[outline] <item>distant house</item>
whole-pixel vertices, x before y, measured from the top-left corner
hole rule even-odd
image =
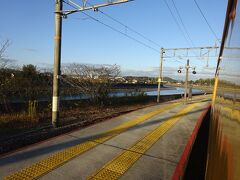
[[[138,83],[138,80],[134,79],[132,81],[133,85],[134,84]]]
[[[126,81],[125,78],[121,77],[115,77],[115,81],[116,80],[119,82],[125,82]]]

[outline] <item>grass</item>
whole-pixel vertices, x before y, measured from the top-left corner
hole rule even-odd
[[[39,120],[37,116],[35,117],[30,117],[28,114],[24,113],[19,113],[17,114],[4,114],[0,115],[0,126],[1,132],[0,134],[5,133],[10,131],[14,132],[20,129],[24,129],[35,126],[38,122]]]
[[[129,111],[140,108],[153,103],[152,99],[148,99],[145,97],[135,97],[131,99],[127,98],[113,98],[110,104],[104,105],[99,105],[93,104],[89,102],[73,101],[67,101],[62,103],[60,114],[61,122],[64,124],[66,124],[84,121],[94,122],[98,119],[107,119],[117,114],[124,112]],[[2,137],[22,132],[39,127],[47,124],[51,124],[51,106],[49,105],[47,106],[42,106],[36,107],[36,110],[34,110],[34,114],[29,113],[29,108],[26,108],[26,111],[22,111],[17,113],[10,113],[0,114],[0,130],[1,128],[0,134]]]

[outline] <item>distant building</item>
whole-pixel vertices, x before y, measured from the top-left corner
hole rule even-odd
[[[132,81],[133,85],[134,84],[138,83],[138,80],[134,79]]]

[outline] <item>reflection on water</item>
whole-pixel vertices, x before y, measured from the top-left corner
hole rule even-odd
[[[120,97],[143,96],[157,96],[157,89],[154,89],[150,91],[137,91],[137,92],[133,90],[134,91],[125,91],[113,92],[108,95],[111,97]],[[161,91],[160,95],[180,95],[180,94],[184,95],[184,88],[175,87],[177,88],[171,87],[172,88],[167,87],[166,88],[162,88]],[[78,94],[80,95],[61,96],[61,100],[82,100],[89,99],[89,96],[82,94]],[[40,102],[51,101],[51,97],[41,97],[43,98],[38,98],[37,101]],[[192,89],[192,94],[201,94],[205,93],[204,91],[197,89]],[[20,103],[25,102],[23,99],[15,99],[10,102],[16,103]]]
[[[160,93],[160,95],[173,95],[178,94],[176,95],[181,94],[183,95],[184,93],[184,88],[175,88],[177,89],[166,90],[162,90]],[[195,94],[200,94],[205,93],[201,90],[195,89],[192,89],[192,93]],[[157,91],[149,91],[151,92],[146,92],[146,95],[151,96],[155,96],[157,95]]]

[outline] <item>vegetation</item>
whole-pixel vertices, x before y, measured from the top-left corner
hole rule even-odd
[[[86,113],[87,110],[86,106],[97,108],[103,115],[105,111],[104,109],[115,106],[115,105],[125,107],[138,104],[149,102],[149,97],[146,97],[141,88],[151,84],[154,88],[157,84],[157,78],[143,77],[136,77],[130,76],[124,77],[120,77],[120,68],[116,65],[97,65],[75,64],[69,64],[63,68],[60,80],[61,92],[61,97],[74,95],[75,96],[84,95],[87,99],[79,101],[74,100],[70,102],[66,101],[61,103],[61,117],[68,117]],[[3,42],[0,48],[0,127],[2,130],[7,129],[12,129],[27,128],[35,126],[41,122],[46,122],[46,120],[51,118],[51,106],[52,84],[53,74],[50,72],[44,72],[32,64],[24,65],[20,68],[13,67],[13,61],[7,58],[6,51],[10,43],[8,40]],[[115,88],[118,89],[122,85],[126,86],[126,84],[139,84],[144,86],[130,86],[134,89],[130,91],[134,97],[124,97],[120,98],[116,97],[109,97],[109,93]],[[200,79],[191,83],[202,85],[214,85],[214,79]],[[164,76],[164,81],[175,83],[178,81]],[[220,82],[226,86],[233,86],[234,84],[224,81]],[[125,94],[129,94],[127,90]]]
[[[194,81],[192,80],[189,81],[189,83],[196,86],[209,87],[213,87],[215,82],[215,79],[213,78],[208,78],[204,79],[200,78],[200,79]],[[240,86],[236,84],[233,82],[228,81],[220,79],[218,85],[219,87],[230,88],[240,88]],[[178,82],[173,80],[172,80],[170,84]],[[184,83],[184,81],[179,82],[183,85]]]
[[[214,78],[201,79],[201,78],[193,82],[193,84],[198,85],[204,86],[202,85],[209,86],[214,86],[215,80]]]
[[[131,83],[135,82],[141,84],[157,84],[158,80],[158,77],[148,77],[142,76],[144,77],[138,76],[140,77],[132,76],[127,76],[123,77],[125,81],[125,83]],[[171,83],[175,83],[178,81],[169,77],[164,77],[164,81],[167,81]]]
[[[51,72],[44,72],[37,69],[37,67],[31,64],[24,65],[20,68],[13,67],[10,60],[6,59],[5,52],[9,44],[8,40],[1,48],[0,61],[0,122],[1,134],[4,133],[17,131],[31,128],[47,122],[50,123],[51,113],[51,106],[52,82],[53,76]],[[61,104],[61,118],[66,118],[72,116],[85,118],[84,120],[89,119],[89,115],[93,115],[97,112],[98,116],[103,116],[107,113],[109,113],[109,107],[112,113],[121,106],[120,101],[126,110],[130,106],[134,106],[138,103],[144,103],[149,100],[145,98],[141,99],[141,102],[134,100],[135,104],[129,105],[123,102],[129,102],[129,98],[121,99],[113,98],[109,101],[109,93],[113,85],[116,81],[116,77],[119,76],[120,68],[115,65],[110,66],[102,65],[96,66],[90,65],[71,64],[63,69],[63,74],[60,80],[61,92],[61,96],[84,94],[89,97],[89,100],[76,101],[63,101]],[[119,107],[113,107],[113,105],[117,105]],[[44,101],[40,100],[44,97]],[[124,108],[120,108],[119,111],[123,109]]]
[[[112,86],[115,82],[116,77],[118,77],[120,73],[120,69],[119,66],[115,65],[96,65],[75,64],[71,64],[64,68],[66,69],[62,72],[66,75],[63,76],[63,81],[66,82],[75,87],[79,90],[79,93],[81,93],[88,97],[91,102],[104,104],[107,101],[109,97],[109,93],[111,92]]]
[[[0,91],[0,103],[4,105],[5,109],[5,111],[12,111],[8,104],[11,104],[11,102],[22,101],[27,101],[25,102],[31,101],[38,100],[38,98],[45,95],[45,96],[49,96],[50,94],[52,75],[48,73],[42,73],[38,72],[35,66],[31,65],[25,65],[19,70],[7,68],[1,68],[0,71],[0,84],[1,82]]]

